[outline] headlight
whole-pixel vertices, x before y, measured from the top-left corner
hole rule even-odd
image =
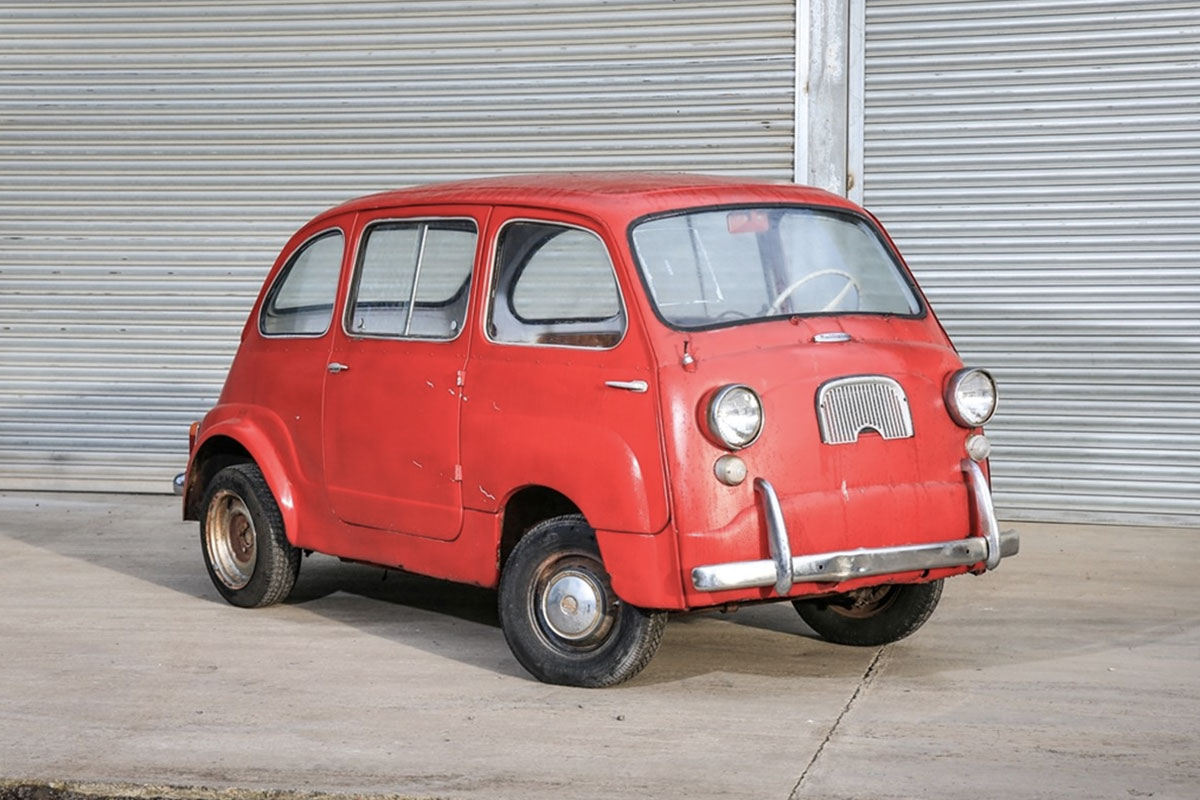
[[[945,402],[949,414],[956,423],[964,427],[971,428],[982,426],[991,418],[996,408],[997,394],[995,383],[990,374],[982,369],[967,368],[954,372],[947,386]]]
[[[709,432],[716,442],[732,449],[741,449],[753,443],[761,433],[763,422],[763,414],[761,402],[755,391],[745,385],[731,384],[719,388],[713,395],[708,407],[706,418]]]

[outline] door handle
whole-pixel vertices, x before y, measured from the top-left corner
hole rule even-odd
[[[349,366],[345,364],[337,362],[332,362],[327,365],[327,371],[335,374],[349,369]]]
[[[625,390],[637,393],[646,393],[649,387],[647,382],[643,380],[635,380],[631,381],[606,381],[605,384],[607,387]]]

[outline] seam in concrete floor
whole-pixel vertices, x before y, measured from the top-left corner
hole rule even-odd
[[[829,743],[843,720],[847,715],[856,701],[873,680],[879,669],[887,646],[879,648],[865,670],[854,691],[832,724],[798,779],[789,795],[787,800],[799,800],[803,783]]]

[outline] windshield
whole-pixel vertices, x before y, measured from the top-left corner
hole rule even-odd
[[[841,313],[915,315],[921,308],[901,269],[873,227],[859,216],[830,210],[794,207],[707,210],[649,219],[634,226],[631,235],[635,253],[657,311],[667,323],[680,328],[699,328],[781,316]]]

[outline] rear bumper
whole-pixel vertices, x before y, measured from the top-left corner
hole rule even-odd
[[[837,582],[874,576],[978,564],[983,563],[988,570],[994,569],[1002,558],[1014,555],[1020,550],[1018,533],[999,531],[988,486],[981,469],[974,461],[964,460],[962,467],[973,501],[972,528],[977,534],[963,539],[920,544],[791,556],[789,535],[777,495],[769,482],[761,478],[755,478],[755,488],[759,496],[766,523],[771,559],[722,563],[696,567],[692,571],[692,584],[697,591],[710,592],[772,586],[780,596],[787,595],[795,582]]]

